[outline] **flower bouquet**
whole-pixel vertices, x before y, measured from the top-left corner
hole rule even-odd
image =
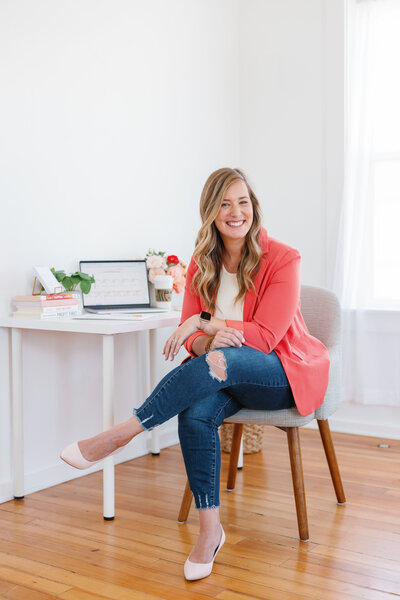
[[[165,252],[157,252],[153,249],[149,249],[146,255],[146,263],[148,271],[148,278],[150,283],[154,284],[154,278],[159,275],[168,275],[173,277],[173,289],[176,294],[182,294],[184,290],[186,277],[187,268],[185,264],[179,260],[176,255],[165,255]]]

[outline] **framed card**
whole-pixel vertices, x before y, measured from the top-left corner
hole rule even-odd
[[[48,266],[33,266],[36,275],[44,289],[47,294],[54,294],[63,292],[65,288],[62,285],[56,278]]]

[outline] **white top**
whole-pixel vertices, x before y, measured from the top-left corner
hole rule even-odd
[[[222,267],[220,277],[220,283],[216,303],[215,317],[222,319],[226,319],[243,321],[243,317],[244,297],[241,301],[234,303],[235,299],[239,291],[239,287],[236,273],[229,273],[225,268],[223,264]]]

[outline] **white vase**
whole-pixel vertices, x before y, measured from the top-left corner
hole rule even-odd
[[[80,289],[80,288],[70,291],[66,291],[66,293],[70,294],[74,297],[73,298],[78,300],[78,306],[79,312],[82,312],[83,310],[83,301],[82,296],[83,296],[82,292]]]
[[[181,311],[182,309],[184,293],[182,292],[177,294],[174,290],[172,298],[172,309],[174,310]]]

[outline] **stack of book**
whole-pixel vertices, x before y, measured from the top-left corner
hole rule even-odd
[[[39,295],[17,296],[13,298],[14,308],[13,317],[23,317],[41,319],[52,319],[62,317],[71,317],[76,315],[80,312],[79,308],[78,297],[72,293],[59,293],[61,294]]]

